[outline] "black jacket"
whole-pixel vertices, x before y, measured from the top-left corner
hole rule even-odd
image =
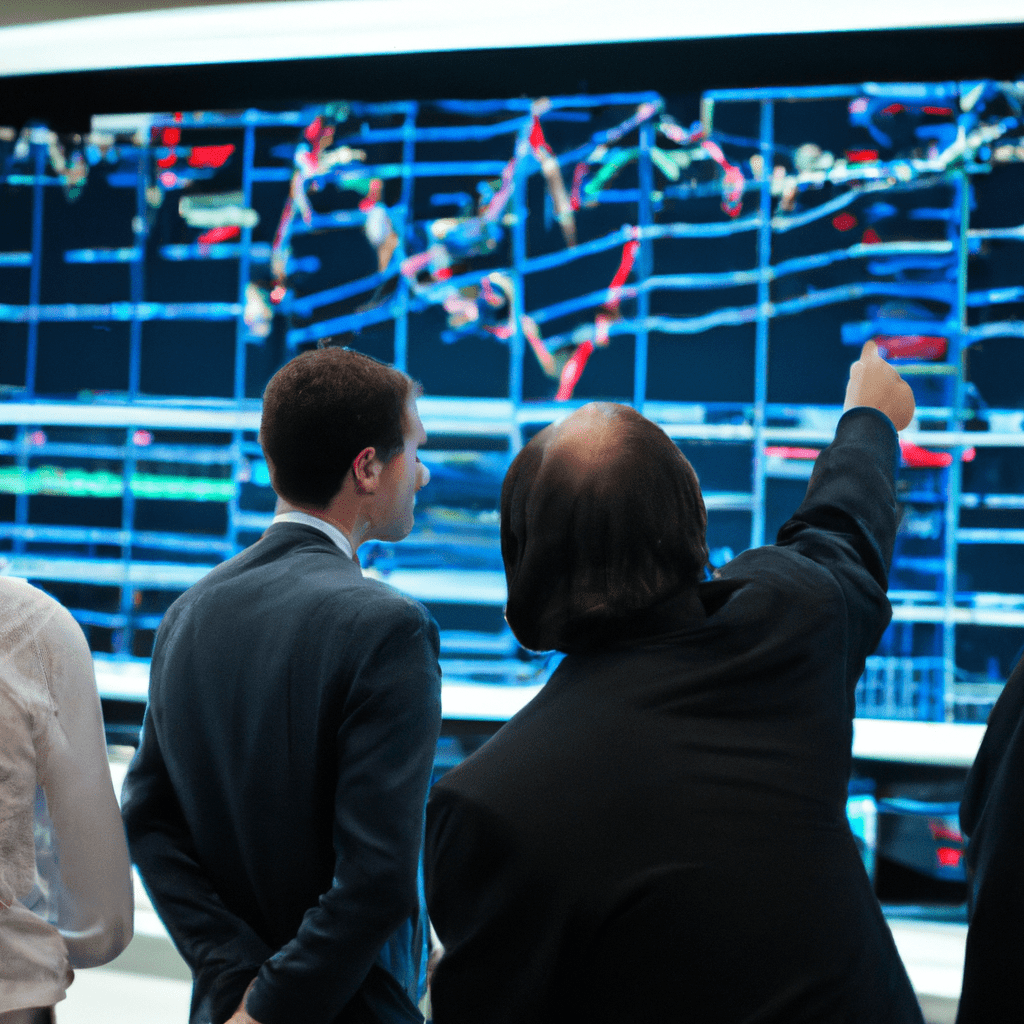
[[[441,720],[437,626],[420,604],[369,578],[322,533],[304,524],[274,524],[256,544],[212,571],[171,606],[157,635],[141,746],[125,781],[123,810],[131,852],[158,912],[195,976],[191,1024],[218,1024],[232,1014],[249,981],[259,973],[247,1009],[264,1024],[420,1020],[409,997],[418,980],[417,934],[422,928],[416,879],[425,797]]]
[[[920,1009],[850,834],[845,814],[856,682],[891,615],[885,591],[896,526],[894,478],[898,440],[889,420],[872,410],[856,410],[841,419],[835,441],[818,458],[805,501],[772,546],[745,552],[729,563],[719,579],[699,586],[699,602],[664,635],[598,653],[568,655],[538,696],[476,753],[435,785],[427,808],[427,905],[446,952],[434,974],[432,997],[435,1024],[658,1024],[683,1020],[727,1024],[921,1024]]]
[[[979,752],[969,773],[960,812],[961,829],[969,838],[965,858],[968,877],[969,923],[962,990],[957,1019],[958,1024],[986,1024],[1024,1018],[1019,988],[1024,954],[1024,750],[1024,658],[1016,666],[991,713]]]

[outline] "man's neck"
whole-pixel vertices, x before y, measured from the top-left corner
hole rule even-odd
[[[320,520],[332,526],[344,535],[350,546],[354,557],[363,538],[356,538],[351,524],[344,521],[333,507],[333,502],[325,508],[314,508],[293,504],[278,496],[274,511],[276,516],[288,512],[299,512]]]

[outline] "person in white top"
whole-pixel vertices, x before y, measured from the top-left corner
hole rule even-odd
[[[50,596],[22,580],[0,576],[0,1024],[35,1024],[54,1020],[52,1006],[64,998],[75,969],[97,966],[111,961],[131,940],[133,925],[133,899],[129,860],[119,811],[108,768],[103,723],[90,652],[83,633],[68,611]]]

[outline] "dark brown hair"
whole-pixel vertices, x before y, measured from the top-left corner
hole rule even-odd
[[[330,347],[303,352],[279,369],[265,388],[259,440],[270,464],[275,492],[288,502],[323,509],[337,493],[356,456],[366,447],[374,447],[379,458],[386,462],[404,447],[405,408],[420,390],[408,375],[385,363],[347,348]]]
[[[501,494],[501,546],[508,587],[506,618],[519,641],[528,649],[577,651],[628,638],[633,623],[642,621],[649,611],[700,583],[707,563],[706,512],[695,471],[680,450],[660,428],[627,406],[594,402],[536,435],[515,458],[506,476]]]

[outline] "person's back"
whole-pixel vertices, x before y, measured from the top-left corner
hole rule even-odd
[[[767,1021],[784,1023],[917,1021],[917,1006],[846,822],[845,798],[850,769],[848,683],[839,652],[848,640],[843,596],[826,571],[781,549],[738,556],[720,580],[700,586],[702,607],[671,636],[613,652],[567,656],[536,698],[461,768],[451,770],[431,795],[428,854],[431,916],[442,940],[461,933],[449,921],[463,881],[468,918],[475,903],[501,909],[486,925],[511,958],[507,984],[531,989],[511,1001],[530,1021],[653,1024],[688,1016],[703,1022]],[[464,1005],[488,1006],[487,1022],[514,1020],[491,1007],[492,971],[461,960],[458,938],[434,975],[433,999],[437,1024],[470,1020]],[[476,878],[455,853],[466,806],[474,808],[473,865],[489,864],[502,880],[502,895],[481,896]]]
[[[125,948],[132,935],[133,900],[127,851],[107,763],[103,725],[90,652],[81,630],[68,612],[51,597],[23,581],[0,576],[0,1023],[27,1024],[51,1020],[51,1006],[63,999],[74,969],[107,963]]]
[[[299,356],[277,374],[265,393],[261,439],[283,507],[260,541],[217,568],[173,604],[160,626],[153,656],[150,697],[140,749],[126,779],[124,809],[132,853],[168,930],[195,974],[192,1021],[333,1022],[421,1020],[416,1005],[424,924],[416,884],[423,809],[440,720],[437,626],[422,606],[362,574],[354,553],[366,538],[399,540],[411,529],[415,492],[428,479],[415,454],[425,439],[408,377],[359,354],[332,348]]]
[[[407,736],[412,762],[380,763],[379,772],[430,774],[431,750],[416,741],[421,721],[430,724],[436,701],[416,672],[403,671],[403,666],[426,664],[435,656],[432,624],[420,605],[360,573],[359,567],[324,536],[304,525],[281,523],[243,553],[213,571],[168,610],[154,660],[148,712],[199,861],[226,906],[244,918],[265,943],[251,963],[253,974],[268,955],[296,935],[304,915],[330,887],[335,867],[336,820],[343,815],[350,830],[361,814],[372,814],[374,828],[414,829],[422,808],[419,802],[388,807],[388,820],[378,820],[379,808],[360,806],[360,773],[367,769],[356,748]],[[415,865],[361,862],[368,877],[375,877],[374,904],[360,911],[400,921],[416,915]],[[390,784],[381,776],[365,792],[367,798]]]
[[[710,1024],[920,1024],[921,1013],[849,831],[843,808],[850,771],[854,686],[891,615],[884,587],[896,529],[895,472],[898,450],[893,418],[905,427],[914,408],[909,390],[869,345],[856,366],[835,440],[818,458],[805,500],[772,546],[745,552],[704,583],[706,515],[693,469],[664,433],[630,409],[599,402],[534,437],[510,468],[502,492],[502,547],[509,589],[506,618],[523,645],[567,654],[539,695],[488,743],[434,786],[429,805],[426,856],[428,905],[445,950],[432,979],[435,1024],[512,1024],[517,1021],[654,1024],[688,1017]],[[881,381],[895,402],[862,401],[860,385]]]

